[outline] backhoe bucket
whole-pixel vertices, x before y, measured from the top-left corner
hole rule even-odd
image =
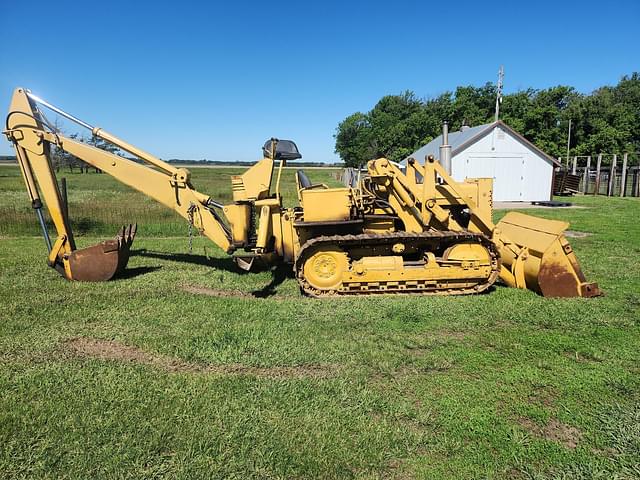
[[[527,288],[547,297],[591,297],[600,295],[601,293],[596,283],[587,282],[571,246],[564,236],[564,231],[570,226],[567,222],[548,220],[516,212],[509,212],[496,226],[496,238],[503,266],[508,271],[501,274],[501,278],[508,284]]]
[[[107,281],[123,271],[128,263],[131,245],[136,235],[137,225],[133,224],[122,228],[115,239],[104,241],[96,245],[82,249],[73,251],[65,257],[68,267],[65,275],[69,280],[96,282]]]

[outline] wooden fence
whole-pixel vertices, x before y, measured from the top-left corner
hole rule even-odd
[[[601,154],[593,156],[587,156],[559,157],[558,160],[569,173],[580,176],[577,191],[586,194],[628,197],[640,197],[640,152],[620,154]],[[358,178],[358,169],[346,168],[335,173],[335,179],[347,186],[355,186]]]
[[[357,185],[359,177],[359,173],[358,169],[348,167],[339,171],[334,174],[334,178],[344,185],[348,187],[354,187]]]
[[[640,197],[640,156],[639,152],[620,154],[601,154],[594,156],[587,156],[559,157],[558,159],[571,174],[580,176],[579,192],[587,194],[627,197]]]

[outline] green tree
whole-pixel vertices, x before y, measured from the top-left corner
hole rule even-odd
[[[418,100],[413,92],[406,91],[399,95],[389,95],[382,98],[368,114],[371,129],[370,136],[370,144],[375,147],[373,154],[369,159],[382,156],[396,160],[407,154],[411,153],[408,149],[415,140],[415,129],[419,120],[419,114],[422,102]]]
[[[576,103],[570,111],[570,115],[576,126],[574,133],[575,145],[575,154],[584,155],[599,152],[618,153],[631,152],[640,150],[640,134],[638,125],[640,125],[640,78],[637,72],[629,76],[623,77],[616,87],[600,87],[591,96],[586,96]]]
[[[348,117],[339,124],[335,137],[336,141],[335,151],[339,154],[347,167],[359,167],[365,163],[370,157],[369,152],[373,153],[374,147],[370,144],[371,130],[367,114],[356,112]]]
[[[497,91],[495,85],[488,83],[481,87],[477,88],[472,86],[458,87],[455,93],[455,99],[453,103],[452,116],[448,119],[453,130],[458,130],[463,125],[478,125],[490,122],[493,119],[495,111],[495,103]]]
[[[519,132],[523,133],[525,129],[525,117],[527,112],[531,107],[537,93],[535,89],[527,89],[527,90],[514,93],[515,94],[504,95],[500,110],[500,119]]]
[[[605,86],[588,95],[581,95],[571,86],[558,86],[542,90],[528,89],[504,96],[501,108],[501,119],[544,151],[553,156],[565,155],[569,119],[572,123],[571,154],[622,153],[640,150],[640,73],[634,73],[623,77],[615,87]],[[460,86],[453,92],[446,92],[432,99],[420,100],[410,91],[384,97],[367,113],[358,112],[348,117],[338,125],[335,136],[336,142],[335,150],[348,166],[360,166],[370,159],[382,156],[399,161],[440,134],[442,122],[448,120],[453,131],[465,124],[473,126],[493,121],[495,104],[496,88],[491,82],[480,87]]]

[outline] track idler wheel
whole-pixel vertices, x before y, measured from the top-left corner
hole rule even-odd
[[[311,254],[304,263],[302,267],[304,278],[308,284],[316,290],[322,292],[329,292],[337,290],[342,284],[343,275],[348,269],[348,261],[346,253],[337,247],[327,249],[319,249]]]

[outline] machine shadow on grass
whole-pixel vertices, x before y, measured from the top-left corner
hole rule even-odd
[[[247,273],[238,268],[231,257],[222,258],[210,257],[200,255],[181,253],[171,253],[152,251],[144,248],[142,249],[131,250],[130,257],[137,256],[191,264],[212,267],[216,269],[237,273]]]
[[[145,267],[140,267],[126,268],[125,270],[118,274],[116,278],[121,279],[128,279],[132,278],[159,270],[163,267],[161,266],[143,266]]]
[[[271,282],[262,288],[251,292],[254,297],[261,298],[266,298],[276,294],[276,288],[284,282],[288,278],[293,278],[294,276],[292,268],[288,265],[280,263],[276,266],[271,268],[272,279]]]
[[[144,248],[130,251],[130,256],[136,256],[207,266],[241,275],[250,273],[239,268],[235,263],[232,257],[219,258],[200,255],[177,253],[170,253],[151,251]],[[276,294],[276,288],[280,285],[288,278],[293,278],[293,272],[290,266],[283,264],[279,264],[274,267],[256,264],[252,272],[263,271],[271,271],[272,277],[271,282],[259,289],[252,291],[250,294],[257,298],[266,298]],[[155,266],[153,267],[138,267],[125,270],[119,278],[130,278],[157,270],[162,266]]]

